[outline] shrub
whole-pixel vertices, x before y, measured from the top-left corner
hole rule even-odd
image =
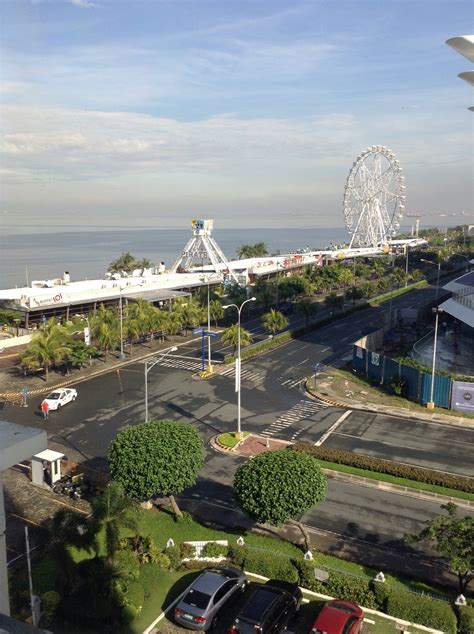
[[[115,553],[113,561],[113,567],[116,574],[123,577],[127,577],[131,579],[137,579],[139,575],[139,561],[137,555],[130,550],[120,550]]]
[[[130,624],[134,619],[138,617],[139,613],[136,608],[132,605],[127,605],[122,608],[121,617],[121,619],[122,623],[126,624]]]
[[[387,613],[392,616],[416,623],[451,634],[456,633],[456,618],[453,610],[449,604],[429,597],[417,595],[393,588],[391,588],[387,598]]]
[[[221,557],[227,555],[228,547],[224,545],[213,542],[208,542],[204,547],[202,553],[203,557],[216,558]]]
[[[201,559],[190,559],[192,560],[183,561],[179,567],[179,570],[200,570],[204,569],[209,568],[209,562]]]
[[[432,470],[394,462],[378,458],[335,449],[329,449],[322,447],[316,447],[310,443],[298,442],[291,449],[308,453],[318,459],[353,467],[364,469],[375,472],[388,474],[394,476],[463,491],[474,494],[474,478],[458,475],[449,474]]]
[[[230,553],[233,563],[241,568],[266,577],[285,580],[291,582],[298,582],[298,572],[288,556],[274,552],[270,552],[249,547],[244,546],[230,549]]]
[[[171,569],[177,569],[180,563],[180,547],[176,546],[166,547],[163,552],[169,558],[170,564]]]
[[[465,606],[457,606],[456,610],[458,621],[458,634],[472,634],[474,631],[474,607],[467,605]]]
[[[179,524],[188,525],[194,524],[195,521],[193,517],[190,513],[186,512],[182,512],[181,516],[174,516],[174,521]]]
[[[41,622],[42,626],[48,626],[52,621],[55,615],[59,605],[61,599],[59,593],[51,590],[44,593],[41,597],[41,609],[42,613],[41,618]]]
[[[128,582],[127,590],[125,595],[126,605],[132,605],[137,611],[139,614],[143,606],[145,594],[144,589],[142,585],[136,581]]]
[[[387,601],[390,589],[390,587],[387,583],[383,582],[379,582],[373,579],[370,586],[375,598],[376,606],[380,611],[387,612]]]
[[[180,544],[180,555],[181,559],[194,557],[196,553],[195,547],[191,544],[186,542],[184,542]]]
[[[325,587],[328,595],[348,600],[368,608],[376,608],[376,601],[375,596],[371,589],[369,580],[361,577],[351,576],[338,571],[330,571],[329,579]]]
[[[320,581],[315,578],[315,573],[316,565],[314,562],[302,559],[292,560],[298,573],[299,581],[298,580],[300,586],[309,590],[320,593],[327,594],[325,585]]]

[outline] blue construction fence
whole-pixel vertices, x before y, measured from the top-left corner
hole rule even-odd
[[[405,365],[379,353],[373,352],[357,345],[353,346],[353,368],[362,373],[370,380],[382,385],[389,386],[394,379],[401,379],[405,381],[403,395],[412,400],[424,404],[430,401],[431,385],[432,378],[431,374],[422,371]],[[451,404],[451,397],[453,380],[448,377],[435,375],[433,398],[435,405],[449,409]]]

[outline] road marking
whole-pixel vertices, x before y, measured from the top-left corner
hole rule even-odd
[[[260,434],[265,437],[270,437],[281,432],[282,430],[290,427],[296,423],[311,416],[328,407],[327,405],[320,402],[302,400],[297,403],[289,410],[281,415]],[[300,429],[294,432],[290,440],[293,440],[304,430]]]
[[[317,446],[321,446],[324,442],[345,419],[349,417],[352,412],[352,410],[348,410],[342,414],[339,418],[327,431],[318,441],[314,443],[316,447]]]
[[[309,361],[309,359],[307,358],[305,359],[299,363],[295,365],[297,366],[302,365]]]

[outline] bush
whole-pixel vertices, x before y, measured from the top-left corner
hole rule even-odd
[[[138,617],[139,613],[135,607],[131,605],[127,605],[122,608],[121,617],[121,619],[122,623],[126,624],[130,624],[132,621]]]
[[[193,525],[195,521],[193,517],[190,513],[186,512],[182,512],[181,516],[174,516],[174,521],[179,524],[188,525]]]
[[[134,607],[139,614],[144,604],[145,593],[144,589],[142,585],[136,581],[128,582],[127,590],[125,594],[126,605],[130,605]]]
[[[377,608],[375,596],[370,587],[370,581],[362,577],[350,576],[344,573],[337,571],[330,571],[328,583],[325,586],[327,594],[341,599],[348,600],[368,608]]]
[[[177,569],[179,566],[181,557],[180,556],[180,547],[176,546],[166,547],[163,552],[169,558],[170,564],[171,569]]]
[[[458,475],[449,474],[432,470],[394,462],[378,458],[335,449],[329,449],[322,447],[316,447],[310,443],[298,442],[290,450],[302,451],[311,455],[318,459],[338,464],[364,469],[375,472],[388,474],[394,476],[463,491],[474,494],[474,478]]]
[[[292,582],[298,582],[298,572],[293,563],[288,556],[274,552],[266,551],[244,546],[230,549],[229,555],[236,566],[254,573],[270,578],[280,579]]]
[[[316,564],[311,561],[301,559],[299,560],[293,560],[293,564],[297,570],[299,579],[298,583],[302,587],[312,591],[327,594],[325,585],[320,581],[315,578],[315,574]]]
[[[202,552],[202,556],[212,558],[216,558],[224,556],[227,556],[228,547],[224,545],[213,542],[208,542],[204,547]]]
[[[183,561],[179,567],[179,570],[200,570],[204,569],[209,568],[209,562],[201,559],[190,559],[192,560]]]
[[[42,613],[41,618],[41,622],[42,626],[48,626],[52,621],[55,615],[61,600],[59,593],[51,590],[44,593],[41,597],[41,609]]]
[[[457,630],[459,634],[472,634],[474,631],[474,607],[468,605],[464,606],[456,606],[456,610],[458,621],[458,626]]]
[[[196,553],[195,546],[186,542],[184,542],[180,544],[180,555],[181,559],[188,558],[192,558],[194,557]]]
[[[116,574],[123,577],[127,577],[131,579],[137,579],[139,575],[139,566],[140,566],[137,555],[130,550],[120,550],[115,553],[113,563],[113,567]]]
[[[387,601],[390,589],[390,587],[387,583],[374,580],[372,580],[371,584],[371,588],[374,595],[377,608],[381,611],[387,613]]]
[[[449,604],[430,597],[422,596],[391,588],[387,598],[387,613],[392,616],[416,623],[451,634],[456,633],[456,618],[453,610]]]

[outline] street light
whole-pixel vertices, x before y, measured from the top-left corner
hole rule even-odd
[[[224,310],[234,306],[238,312],[238,328],[237,349],[236,372],[237,409],[237,435],[239,439],[241,435],[241,355],[240,332],[241,311],[244,305],[249,302],[257,300],[255,297],[251,297],[243,302],[240,307],[235,304],[223,305]]]
[[[122,300],[123,296],[122,294],[124,289],[129,289],[134,287],[141,286],[144,282],[139,283],[131,284],[124,286],[119,285],[119,294],[120,292],[119,301],[119,306],[120,328],[120,359],[124,359],[125,355],[124,353],[123,332],[123,302]]]
[[[90,327],[89,319],[86,315],[80,314],[78,315],[77,315],[80,319],[85,320],[87,324],[87,333],[85,328],[84,330],[84,343],[88,346],[90,346],[90,338],[91,334]],[[93,365],[92,364],[92,361],[91,354],[89,354],[89,366]]]
[[[430,391],[430,400],[427,404],[427,409],[433,409],[435,404],[434,403],[434,394],[435,372],[437,342],[438,324],[439,314],[443,314],[443,310],[438,307],[432,309],[436,316],[435,320],[434,343],[433,349],[432,368],[432,373]]]
[[[150,370],[170,353],[177,351],[178,347],[174,346],[164,352],[158,357],[153,358],[144,360],[144,368],[145,390],[145,422],[148,422],[148,388],[147,377]]]
[[[207,332],[210,333],[210,275],[204,276],[200,279],[207,284]],[[210,373],[212,372],[211,351],[211,336],[207,334],[208,344],[208,372]]]
[[[441,262],[436,263],[429,260],[423,259],[421,258],[420,262],[421,261],[430,264],[434,266],[437,266],[438,270],[437,277],[437,291],[436,298],[440,297],[439,296],[440,288],[439,284],[440,276],[440,270]]]

